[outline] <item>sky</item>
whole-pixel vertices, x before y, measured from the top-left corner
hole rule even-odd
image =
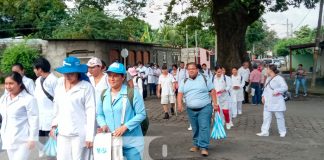
[[[263,15],[263,17],[266,21],[266,25],[272,30],[276,31],[279,38],[283,38],[287,37],[287,18],[288,20],[288,26],[289,37],[291,33],[297,30],[301,27],[308,24],[311,28],[315,28],[317,25],[319,10],[319,5],[314,9],[308,9],[303,6],[299,8],[295,8],[291,7],[287,11],[283,12],[268,12]],[[170,0],[147,0],[147,7],[143,8],[143,12],[146,13],[146,17],[142,19],[151,25],[153,29],[157,29],[162,25],[164,25],[159,22],[164,19],[164,14],[167,8],[166,6],[169,4]],[[180,13],[182,9],[186,8],[187,4],[184,3],[183,5],[179,5],[174,7],[174,11]],[[117,12],[113,14],[119,15],[118,11],[114,11],[116,6],[113,5],[107,8],[107,10],[113,10],[110,12]],[[68,7],[73,7],[73,2],[67,2]],[[184,16],[181,18],[185,18],[185,14]]]

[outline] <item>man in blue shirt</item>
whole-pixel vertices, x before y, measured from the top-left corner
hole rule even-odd
[[[189,78],[184,79],[180,83],[177,100],[178,100],[178,108],[179,112],[183,111],[182,97],[184,96],[186,103],[189,120],[192,126],[193,136],[193,147],[189,148],[191,152],[197,152],[200,148],[202,156],[208,156],[208,148],[210,140],[210,130],[211,118],[213,110],[218,110],[216,95],[216,90],[215,92],[214,86],[209,78],[204,77],[204,75],[200,74],[198,69],[195,63],[188,63],[188,69]],[[213,102],[213,105],[210,103]]]

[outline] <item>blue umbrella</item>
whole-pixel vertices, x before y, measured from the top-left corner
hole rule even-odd
[[[226,134],[223,124],[221,117],[220,118],[219,112],[216,112],[215,115],[213,129],[211,134],[211,138],[214,139],[219,140],[217,139],[222,139],[226,138]]]

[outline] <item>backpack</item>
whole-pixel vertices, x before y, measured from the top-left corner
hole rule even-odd
[[[149,126],[149,119],[147,114],[146,113],[146,117],[141,123],[141,128],[143,135],[144,136],[145,136],[148,130]],[[135,111],[134,105],[133,104],[134,92],[134,88],[128,87],[127,88],[127,97],[130,102],[131,105],[133,110]],[[105,95],[104,95],[107,90],[108,89],[104,89],[102,93],[101,94],[101,100],[103,104],[103,101],[105,97]]]

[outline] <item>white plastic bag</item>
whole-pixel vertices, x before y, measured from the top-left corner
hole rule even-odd
[[[123,144],[122,137],[114,137],[113,135],[112,140],[112,160],[123,160],[123,148],[122,150]]]
[[[110,133],[100,133],[96,135],[94,139],[93,150],[93,155],[95,160],[111,160],[112,158],[112,134]]]
[[[255,89],[253,88],[251,88],[251,96],[254,96],[255,94]]]
[[[249,92],[250,86],[249,84],[247,87],[246,85],[245,92]]]

